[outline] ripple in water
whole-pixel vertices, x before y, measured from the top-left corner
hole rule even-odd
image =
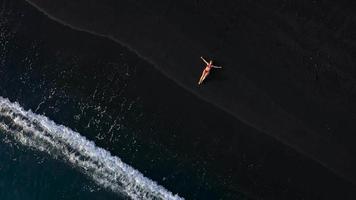
[[[176,195],[174,195],[163,187],[151,180],[143,176],[143,174],[124,163],[117,157],[112,155],[107,151],[95,145],[94,142],[88,140],[76,132],[62,125],[59,125],[44,116],[33,113],[31,110],[27,111],[22,108],[18,103],[12,103],[7,99],[0,96],[0,129],[4,131],[8,137],[9,137],[25,146],[41,151],[45,152],[55,158],[63,160],[78,169],[100,185],[122,195],[130,197],[132,199],[184,199]]]

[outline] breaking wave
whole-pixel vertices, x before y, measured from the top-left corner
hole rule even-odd
[[[47,153],[51,156],[65,161],[81,171],[89,177],[99,185],[109,189],[115,192],[129,197],[132,199],[167,199],[171,200],[178,199],[184,199],[176,195],[174,195],[161,186],[146,177],[141,173],[130,166],[124,163],[117,157],[111,155],[108,151],[96,146],[94,142],[88,140],[76,132],[62,125],[59,125],[44,116],[33,113],[31,110],[27,111],[22,108],[18,103],[12,103],[7,99],[0,96],[0,128],[6,135],[22,145]]]

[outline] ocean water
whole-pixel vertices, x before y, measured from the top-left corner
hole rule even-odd
[[[0,124],[0,128],[8,141],[12,140],[26,147],[39,151],[44,152],[53,157],[61,160],[78,169],[99,185],[123,196],[129,197],[133,199],[183,199],[173,194],[146,177],[142,174],[128,165],[122,162],[120,158],[114,156],[109,152],[97,146],[93,142],[88,140],[78,133],[64,126],[59,125],[45,117],[23,109],[19,104],[10,102],[9,100],[0,97],[0,113],[2,119]]]

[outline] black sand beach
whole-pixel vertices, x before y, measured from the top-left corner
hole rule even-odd
[[[163,1],[152,4],[142,1],[83,1],[53,1],[29,0],[51,16],[77,29],[84,30],[108,37],[128,47],[151,62],[162,72],[192,93],[226,111],[244,123],[249,125],[258,134],[266,133],[283,143],[311,158],[335,173],[352,182],[356,183],[355,141],[355,75],[355,39],[353,35],[355,18],[350,7],[332,2],[314,3],[305,2],[296,4],[268,3],[242,2],[229,4],[210,1],[183,1],[176,3]],[[224,66],[224,70],[212,74],[207,83],[199,87],[196,82],[202,70],[201,55],[216,60],[217,64]],[[174,106],[180,100],[167,98]],[[160,86],[155,86],[153,90],[161,90]],[[215,137],[202,135],[210,140]],[[227,148],[236,144],[226,144]]]

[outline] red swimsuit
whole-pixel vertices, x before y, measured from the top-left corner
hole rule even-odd
[[[209,71],[210,73],[211,67],[211,66],[209,65],[203,70],[208,73]]]

